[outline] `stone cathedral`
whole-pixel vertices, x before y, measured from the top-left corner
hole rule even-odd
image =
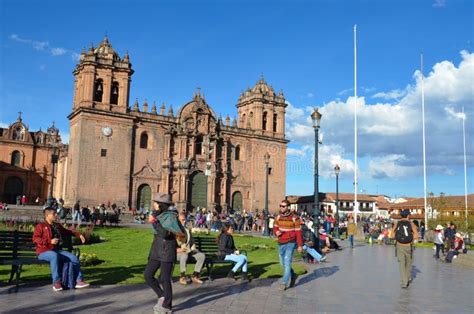
[[[241,93],[236,103],[238,118],[218,117],[206,101],[203,93],[196,91],[190,100],[175,113],[172,108],[144,102],[140,105],[137,100],[130,106],[129,99],[133,69],[128,53],[121,58],[106,37],[99,45],[81,53],[80,60],[74,71],[75,84],[72,113],[68,116],[70,123],[70,141],[67,154],[61,161],[61,171],[58,175],[63,183],[62,195],[55,195],[65,199],[66,204],[72,204],[79,199],[83,206],[109,202],[128,205],[133,208],[150,208],[152,195],[158,191],[170,194],[178,209],[194,211],[197,207],[220,211],[264,209],[266,180],[265,171],[268,166],[269,211],[275,212],[279,203],[285,196],[286,148],[288,142],[285,138],[285,99],[282,92],[275,93],[262,77],[254,87]]]

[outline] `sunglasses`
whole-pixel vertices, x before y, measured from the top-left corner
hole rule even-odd
[[[280,205],[281,208],[286,207],[288,206],[286,205]]]

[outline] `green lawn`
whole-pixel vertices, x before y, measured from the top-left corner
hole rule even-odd
[[[144,282],[143,273],[152,239],[152,233],[150,229],[119,228],[97,228],[93,231],[105,240],[96,244],[80,246],[81,253],[94,253],[104,262],[95,266],[83,267],[82,271],[86,280],[93,284],[132,284]],[[237,248],[248,251],[249,273],[253,278],[267,278],[280,277],[282,272],[278,259],[277,244],[275,240],[242,235],[234,235]],[[25,265],[22,274],[22,281],[30,281],[35,280],[46,281],[50,280],[50,274],[49,265]],[[217,265],[213,271],[214,277],[224,276],[230,269],[230,265]],[[4,282],[8,280],[10,266],[0,266],[0,281]],[[303,274],[305,270],[301,262],[296,262],[293,266],[297,274]],[[174,276],[179,276],[179,265],[175,265]],[[300,261],[300,255],[295,251],[295,259]],[[188,273],[191,273],[193,265],[189,265]]]

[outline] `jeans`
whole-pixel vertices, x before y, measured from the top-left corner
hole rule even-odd
[[[242,272],[247,272],[247,258],[245,255],[241,255],[231,254],[230,255],[226,255],[224,260],[236,262],[236,263],[232,269],[232,272],[237,272],[237,271],[241,266],[242,268]]]
[[[436,248],[436,250],[435,257],[438,258],[439,258],[439,254],[440,250],[444,255],[444,244],[435,244]]]
[[[314,248],[311,248],[306,245],[303,245],[303,250],[304,250],[310,254],[313,258],[319,262],[321,262],[320,261],[322,257]]]
[[[38,255],[38,259],[41,260],[48,261],[50,264],[51,274],[53,283],[61,280],[61,277],[59,273],[59,267],[62,263],[67,262],[71,262],[73,266],[74,270],[78,275],[76,280],[80,282],[83,278],[80,268],[80,263],[77,257],[73,254],[69,252],[60,250],[49,250]]]
[[[351,249],[354,245],[354,235],[349,235],[348,237]]]
[[[279,254],[280,264],[283,266],[284,270],[283,279],[283,283],[287,286],[290,280],[290,277],[294,277],[296,275],[291,267],[291,264],[294,250],[296,246],[296,242],[291,242],[289,243],[283,244],[279,244]]]
[[[153,290],[158,297],[164,297],[163,306],[168,309],[172,309],[172,289],[171,278],[173,266],[174,262],[162,262],[158,260],[153,259],[149,259],[144,272],[144,277],[146,282]],[[160,267],[161,271],[158,279],[155,278],[155,274]],[[163,288],[160,287],[160,283],[161,284]]]
[[[73,222],[77,222],[76,221],[80,223],[81,221],[81,215],[80,211],[75,211],[74,214],[73,218]]]

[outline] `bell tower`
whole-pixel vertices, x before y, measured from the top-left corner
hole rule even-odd
[[[73,105],[73,111],[83,108],[93,108],[101,110],[125,113],[127,112],[129,103],[129,94],[131,77],[133,72],[129,58],[128,53],[121,59],[118,54],[113,48],[106,36],[96,49],[92,44],[87,53],[84,49],[80,56],[80,60],[73,72],[75,79],[75,83]]]
[[[277,96],[272,87],[267,84],[262,76],[255,86],[251,89],[247,89],[245,93],[241,93],[237,104],[238,112],[238,127],[241,128],[251,129],[262,135],[283,138],[285,133],[285,110],[286,106],[285,99],[281,90]]]

